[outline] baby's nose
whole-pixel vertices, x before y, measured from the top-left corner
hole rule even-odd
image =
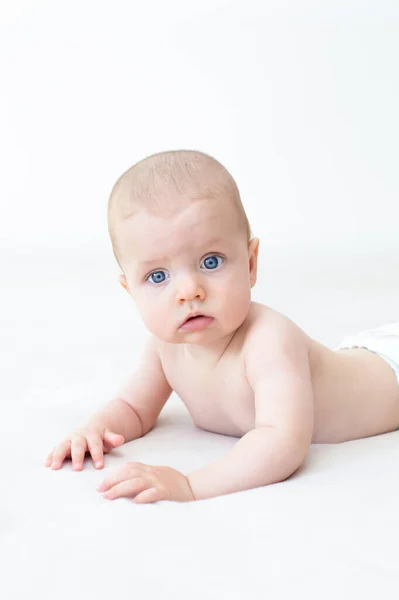
[[[191,300],[197,298],[201,299],[205,298],[205,291],[204,287],[200,281],[194,277],[188,277],[181,281],[178,288],[177,297],[178,301]]]

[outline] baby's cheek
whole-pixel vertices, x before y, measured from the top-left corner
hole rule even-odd
[[[149,307],[148,304],[149,303],[141,305],[140,314],[145,326],[152,334],[161,339],[165,339],[167,323],[165,316],[159,308],[153,307]]]
[[[250,291],[248,289],[244,289],[237,294],[233,303],[232,304],[232,308],[235,314],[239,315],[245,318],[250,307],[251,297]]]
[[[238,327],[245,319],[249,311],[251,300],[251,293],[250,288],[245,280],[243,279],[239,282],[235,281],[235,285],[231,285],[229,292],[226,296],[226,316],[228,315],[230,321]]]
[[[242,310],[243,305],[249,302],[251,294],[251,290],[250,286],[248,282],[248,278],[243,273],[239,273],[236,277],[230,277],[225,283],[225,291],[224,295],[227,301],[231,304],[231,308],[236,308]]]
[[[141,307],[140,311],[141,317],[143,321],[147,328],[151,329],[156,328],[159,320],[159,316],[157,311],[156,311],[155,307],[150,307],[148,304],[144,303]]]

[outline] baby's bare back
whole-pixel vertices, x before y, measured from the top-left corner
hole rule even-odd
[[[255,427],[255,412],[254,393],[245,375],[245,361],[246,349],[251,342],[251,333],[263,319],[275,319],[288,321],[298,344],[298,338],[307,347],[313,388],[314,416],[313,443],[332,443],[376,435],[399,428],[399,387],[393,370],[381,357],[364,349],[358,349],[334,351],[312,339],[294,323],[280,313],[264,305],[252,302],[247,320],[239,329],[223,355],[218,361],[194,361],[186,356],[183,344],[159,344],[160,357],[166,377],[170,385],[184,403],[197,426],[206,430],[231,436],[240,437]]]

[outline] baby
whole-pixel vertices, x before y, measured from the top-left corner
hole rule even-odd
[[[198,428],[240,438],[231,451],[215,462],[185,475],[169,467],[130,462],[106,477],[99,489],[108,498],[128,497],[138,504],[162,500],[183,501],[200,500],[282,481],[295,472],[304,460],[311,443],[334,443],[391,432],[399,427],[399,323],[394,323],[347,338],[334,351],[312,339],[291,320],[271,307],[251,301],[251,288],[256,284],[259,238],[253,238],[236,184],[226,169],[212,157],[197,151],[169,151],[148,157],[127,170],[113,186],[108,205],[108,223],[114,254],[123,274],[119,278],[121,284],[131,296],[150,334],[145,344],[140,364],[116,396],[84,424],[53,449],[44,464],[59,469],[67,457],[72,459],[73,469],[82,470],[86,451],[91,455],[96,468],[103,468],[103,455],[120,445],[145,435],[153,428],[162,409],[173,390],[180,396]]]

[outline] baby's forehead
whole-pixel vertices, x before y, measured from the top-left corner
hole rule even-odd
[[[126,220],[121,232],[120,241],[125,255],[135,256],[139,260],[149,262],[154,257],[173,257],[183,253],[187,255],[195,252],[220,250],[239,239],[240,219],[229,202],[227,210],[222,201],[211,198],[207,198],[178,207],[170,207],[166,210],[140,210]]]
[[[161,259],[182,257],[185,255],[194,255],[198,253],[213,251],[227,251],[234,243],[234,236],[219,235],[216,231],[212,236],[210,231],[208,234],[203,236],[190,236],[179,238],[173,236],[164,243],[160,243],[158,239],[154,237],[153,241],[158,243],[152,243],[150,237],[146,237],[145,243],[136,243],[134,253],[140,264],[149,263]]]
[[[139,233],[146,233],[167,231],[170,236],[172,231],[179,235],[184,235],[188,232],[192,235],[197,234],[202,237],[211,230],[224,231],[225,235],[236,228],[238,222],[236,212],[229,202],[222,199],[202,198],[184,202],[178,201],[174,203],[165,201],[161,205],[150,210],[138,210],[133,217],[132,227]]]

